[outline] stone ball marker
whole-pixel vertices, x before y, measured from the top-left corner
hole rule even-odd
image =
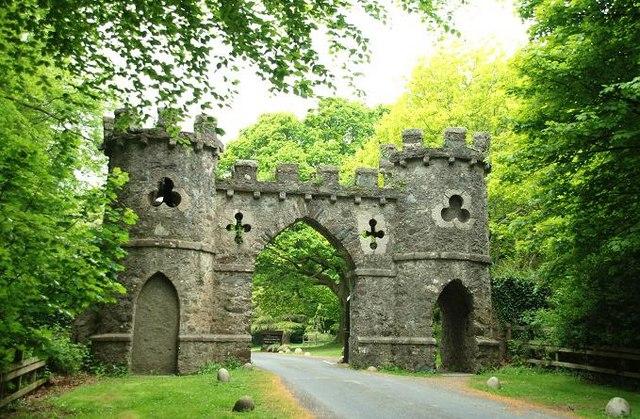
[[[217,373],[217,377],[218,381],[223,382],[229,382],[230,380],[230,375],[227,369],[223,368],[220,368]]]
[[[304,352],[304,356],[311,356],[311,353],[309,352]]]
[[[253,364],[250,362],[248,362],[243,365],[243,368],[248,369],[253,369]]]
[[[255,409],[255,404],[253,400],[250,396],[244,396],[239,399],[236,402],[233,407],[232,411],[237,412],[246,412],[251,411]]]
[[[298,354],[302,354],[303,353],[302,349],[298,347],[299,348],[295,348],[294,353],[300,355]]]
[[[487,386],[492,389],[497,390],[501,388],[501,383],[499,379],[497,377],[493,376],[488,379],[486,383]]]
[[[615,397],[610,399],[606,406],[605,412],[608,416],[617,417],[622,417],[630,415],[630,406],[628,402],[624,399],[619,397]]]
[[[369,366],[366,370],[370,372],[376,372],[379,370],[374,366]]]

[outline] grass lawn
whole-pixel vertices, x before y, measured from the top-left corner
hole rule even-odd
[[[232,379],[227,383],[218,383],[215,374],[182,376],[128,376],[120,378],[102,378],[96,384],[84,385],[58,396],[49,397],[27,410],[19,410],[16,417],[55,417],[71,415],[83,418],[231,418],[239,416],[249,418],[299,418],[309,417],[308,413],[298,405],[276,376],[260,370],[250,370],[239,368],[230,371]],[[231,410],[236,400],[243,395],[250,395],[256,403],[256,409],[249,413],[232,413]]]
[[[308,352],[315,356],[328,357],[339,357],[343,355],[343,345],[332,341],[331,342],[327,342],[316,344],[309,342],[301,344],[295,344],[287,345],[293,350],[299,347],[305,352]]]
[[[499,395],[526,400],[565,410],[570,409],[580,416],[587,417],[605,417],[604,410],[607,402],[613,397],[617,396],[625,398],[631,406],[631,418],[640,418],[640,393],[604,385],[592,384],[577,376],[568,372],[521,367],[505,367],[499,370],[485,373],[472,377],[470,384],[474,388]],[[497,376],[501,381],[503,387],[499,390],[490,390],[485,384],[487,379],[492,376]]]

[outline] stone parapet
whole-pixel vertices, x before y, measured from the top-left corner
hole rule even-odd
[[[440,159],[445,160],[452,164],[456,162],[467,162],[471,167],[476,166],[483,167],[487,173],[491,167],[487,158],[490,139],[489,135],[485,133],[475,133],[474,142],[470,148],[466,143],[466,130],[462,128],[451,128],[445,131],[445,143],[443,148],[430,148],[422,146],[422,134],[413,129],[405,131],[403,135],[404,146],[400,151],[393,145],[385,144],[381,145],[381,168],[389,168],[395,166],[406,166],[409,161],[421,160],[424,165],[428,165],[434,160]]]
[[[103,118],[104,138],[102,147],[109,155],[111,148],[121,146],[128,141],[136,141],[143,145],[145,145],[152,141],[159,141],[166,142],[168,146],[172,147],[180,143],[192,145],[196,151],[204,149],[208,149],[218,155],[225,149],[222,142],[218,140],[216,132],[216,123],[214,118],[206,115],[199,115],[196,119],[193,132],[181,132],[176,136],[172,136],[167,132],[166,123],[160,115],[155,127],[149,128],[142,128],[133,123],[134,117],[126,128],[119,126],[121,121],[128,113],[122,110],[116,110],[114,118],[107,117]]]
[[[307,201],[316,198],[328,198],[334,202],[338,199],[350,198],[357,204],[363,199],[372,199],[377,200],[383,205],[388,201],[395,201],[401,196],[402,191],[396,188],[380,187],[378,183],[378,170],[369,168],[357,168],[356,173],[356,183],[352,185],[342,185],[338,183],[338,169],[332,166],[322,166],[318,168],[315,178],[309,181],[302,181],[299,177],[298,165],[282,164],[276,168],[276,181],[259,181],[256,177],[258,166],[257,162],[249,160],[239,160],[235,164],[230,178],[216,180],[216,190],[227,195],[230,199],[236,192],[245,193],[252,193],[257,200],[264,194],[276,194],[283,200],[292,195],[302,195]]]

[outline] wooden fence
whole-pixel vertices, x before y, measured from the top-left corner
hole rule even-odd
[[[528,363],[541,366],[549,366],[566,368],[635,379],[640,379],[640,349],[619,347],[594,347],[574,348],[560,347],[546,344],[542,342],[531,340],[531,332],[527,327],[507,325],[505,332],[505,341],[513,341],[513,333],[520,335],[519,339],[525,352]]]
[[[38,358],[29,358],[11,366],[5,372],[0,374],[0,409],[12,401],[24,396],[33,391],[48,381],[48,376],[45,371],[46,362]]]

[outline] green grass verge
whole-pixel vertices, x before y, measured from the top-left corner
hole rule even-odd
[[[419,377],[438,377],[439,373],[435,370],[431,371],[412,371],[408,370],[392,365],[383,365],[378,368],[378,371],[384,373],[394,375],[404,376]]]
[[[80,418],[232,418],[240,415],[247,418],[291,418],[308,417],[307,412],[300,408],[278,379],[272,374],[258,370],[236,369],[231,371],[232,380],[226,384],[218,382],[215,375],[210,374],[183,376],[128,376],[120,378],[105,378],[94,384],[81,386],[60,396],[48,398],[40,403],[37,409],[18,413],[16,417],[55,417],[71,415]],[[234,402],[243,395],[250,395],[256,403],[256,408],[253,412],[240,414],[231,412]]]
[[[640,418],[640,394],[638,393],[609,386],[590,383],[580,377],[569,372],[522,367],[505,367],[496,371],[491,371],[472,377],[470,384],[473,388],[503,396],[526,400],[565,410],[569,409],[581,416],[592,418],[605,418],[604,409],[607,403],[611,398],[616,396],[625,398],[631,405],[631,418]],[[502,388],[498,390],[491,390],[486,385],[486,381],[491,375],[499,378],[502,384]]]
[[[343,355],[343,345],[332,341],[324,343],[316,344],[309,342],[302,344],[295,344],[287,345],[293,350],[299,347],[305,352],[308,352],[315,356],[330,357],[339,357]]]
[[[343,345],[332,341],[328,342],[323,342],[315,343],[309,342],[301,344],[286,344],[292,351],[296,348],[301,348],[305,352],[310,352],[313,356],[330,357],[341,357],[343,354]],[[251,351],[254,352],[259,352],[262,348],[259,346],[252,346]]]

